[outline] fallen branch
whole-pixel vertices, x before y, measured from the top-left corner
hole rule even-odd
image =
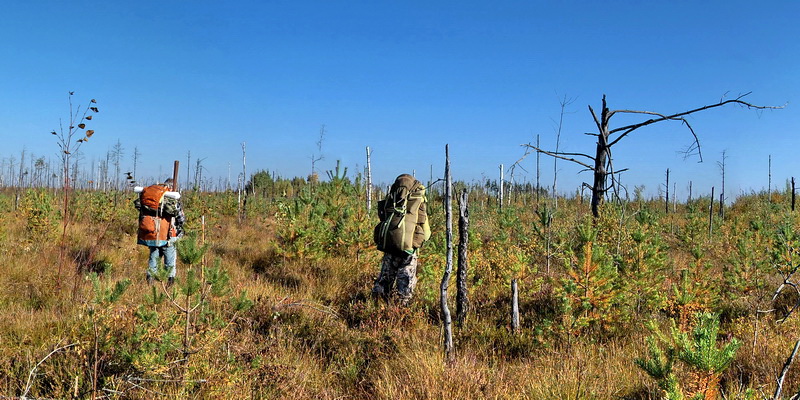
[[[775,393],[772,400],[779,400],[783,389],[784,380],[795,357],[800,347],[800,339],[795,344],[794,348],[791,354],[784,364],[781,374],[778,378]],[[791,398],[794,399],[798,395],[796,395]]]
[[[56,348],[38,362],[29,372],[28,378],[26,383],[25,390],[19,398],[23,400],[27,399],[27,395],[32,387],[33,380],[36,371],[41,364],[54,354],[58,352],[74,346],[78,345],[78,343],[74,343]]]
[[[291,302],[285,302],[290,298],[284,297],[280,302],[272,307],[273,311],[277,311],[281,309],[293,307],[303,307],[307,308],[326,314],[333,316],[334,318],[341,319],[341,318],[335,310],[329,307],[320,305],[311,304],[306,302],[302,300]]]

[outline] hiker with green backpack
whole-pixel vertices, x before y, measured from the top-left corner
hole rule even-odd
[[[378,202],[378,214],[380,221],[374,231],[374,238],[377,249],[384,252],[379,273],[371,292],[375,298],[382,298],[388,301],[392,295],[392,291],[395,286],[400,305],[407,306],[412,298],[417,279],[416,272],[419,250],[430,237],[431,232],[427,217],[425,187],[411,175],[403,174],[398,176],[384,199]]]
[[[137,244],[148,246],[150,253],[146,278],[147,283],[152,284],[157,272],[158,260],[163,257],[165,266],[168,271],[168,286],[173,284],[176,273],[176,264],[177,254],[174,243],[183,235],[183,225],[185,221],[185,217],[180,200],[180,193],[172,191],[172,178],[161,184],[157,184],[146,187],[137,187],[133,190],[140,194],[134,202],[134,206],[139,212],[139,225],[137,237]]]

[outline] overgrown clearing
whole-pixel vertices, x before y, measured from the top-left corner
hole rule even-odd
[[[501,212],[490,186],[455,185],[454,194],[467,187],[470,196],[469,291],[470,311],[463,326],[454,328],[455,361],[446,363],[441,344],[438,295],[445,255],[444,214],[440,184],[432,185],[428,212],[434,235],[421,251],[417,294],[409,309],[373,302],[369,292],[382,255],[372,246],[372,229],[378,218],[365,211],[363,183],[338,176],[312,185],[301,180],[264,179],[247,199],[245,214],[240,223],[236,193],[183,192],[188,229],[209,246],[204,258],[190,267],[178,262],[178,284],[168,291],[145,285],[146,251],[135,244],[136,220],[132,192],[74,191],[67,244],[68,265],[58,277],[60,194],[57,189],[3,189],[0,194],[0,353],[0,395],[36,398],[230,398],[361,399],[415,398],[662,399],[664,388],[634,362],[649,357],[655,333],[692,332],[701,311],[717,314],[721,325],[711,344],[718,349],[735,339],[741,344],[731,362],[715,378],[676,360],[672,373],[686,396],[698,393],[713,378],[719,390],[704,397],[771,399],[780,371],[800,334],[800,314],[786,315],[798,300],[796,292],[771,299],[787,273],[800,264],[800,217],[790,210],[791,191],[743,196],[727,207],[723,220],[715,210],[709,231],[709,196],[670,206],[667,214],[662,200],[608,201],[595,221],[585,198],[559,198],[557,210],[545,193],[511,191]],[[519,281],[521,328],[517,334],[510,329],[510,280]],[[800,365],[791,365],[782,392],[787,399],[800,390]],[[178,306],[201,304],[188,318]]]

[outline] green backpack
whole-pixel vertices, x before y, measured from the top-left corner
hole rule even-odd
[[[378,250],[396,255],[411,254],[430,238],[430,228],[427,220],[425,187],[411,175],[404,174],[399,176],[391,187],[384,200],[378,201],[378,214],[380,221],[374,229],[374,240]]]

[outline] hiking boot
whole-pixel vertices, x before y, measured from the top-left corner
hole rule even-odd
[[[174,277],[169,277],[167,283],[167,288],[171,287],[174,283]]]
[[[146,282],[148,285],[152,285],[153,283],[153,277],[151,275],[147,274],[146,277]]]

